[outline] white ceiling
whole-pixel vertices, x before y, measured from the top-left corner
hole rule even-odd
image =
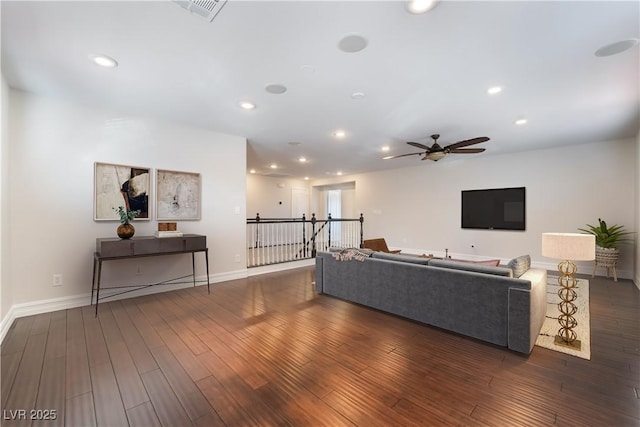
[[[421,164],[418,155],[383,161],[382,145],[390,145],[390,155],[417,152],[406,141],[430,143],[429,134],[441,133],[441,145],[484,135],[492,140],[474,147],[486,147],[485,154],[455,155],[470,162],[475,157],[554,146],[613,140],[635,136],[639,127],[639,46],[615,56],[597,57],[593,53],[600,47],[622,40],[640,37],[640,2],[597,1],[443,2],[425,15],[410,15],[401,1],[286,1],[282,2],[229,0],[211,23],[169,1],[1,2],[2,34],[2,69],[10,87],[128,114],[151,115],[249,138],[247,167],[268,175],[271,162],[279,166],[275,173],[297,177],[323,178],[340,170],[346,174]],[[338,42],[348,34],[359,34],[368,40],[367,48],[355,54],[339,51]],[[88,61],[88,54],[108,54],[120,62],[116,69],[102,69]],[[287,92],[278,96],[265,92],[265,86],[275,83],[287,86]],[[252,100],[258,107],[250,112],[240,109],[239,101]],[[485,91],[496,84],[504,88],[501,94],[491,96]],[[339,141],[331,135],[336,129],[345,129],[347,137]],[[453,154],[439,163],[423,162],[423,167],[436,167],[453,159]],[[513,125],[517,118],[527,118],[526,126]],[[364,99],[351,99],[354,91],[365,93]],[[309,159],[305,165],[296,161],[301,155]]]

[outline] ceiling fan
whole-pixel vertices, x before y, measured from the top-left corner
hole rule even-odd
[[[486,148],[462,148],[472,145],[488,141],[491,139],[487,137],[478,137],[458,142],[442,147],[438,143],[437,141],[440,136],[439,134],[430,135],[434,141],[433,145],[429,147],[420,143],[414,142],[406,142],[408,144],[426,151],[385,157],[382,159],[390,159],[408,156],[417,155],[424,156],[421,160],[430,159],[428,160],[436,161],[440,160],[450,153],[457,154],[471,154],[484,152]]]

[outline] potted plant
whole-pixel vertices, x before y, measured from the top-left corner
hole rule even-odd
[[[128,239],[134,236],[135,230],[134,226],[130,223],[135,217],[142,212],[139,210],[131,211],[127,211],[122,205],[117,208],[113,208],[118,214],[120,218],[120,224],[117,229],[117,233],[120,238],[124,239]]]
[[[619,257],[619,252],[618,245],[632,241],[633,240],[629,237],[633,232],[624,231],[624,226],[616,225],[608,226],[605,221],[599,218],[599,222],[598,226],[587,224],[588,229],[579,228],[579,230],[595,236],[596,246],[596,266],[601,266],[607,268],[607,272],[613,268],[615,278],[615,266]]]

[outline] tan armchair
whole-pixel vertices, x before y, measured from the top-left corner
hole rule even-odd
[[[389,253],[394,253],[396,254],[401,252],[401,250],[389,250],[389,249],[384,238],[378,238],[374,239],[363,240],[363,248],[369,249],[371,250]]]

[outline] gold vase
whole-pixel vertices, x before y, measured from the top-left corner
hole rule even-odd
[[[135,233],[135,229],[133,225],[129,223],[124,223],[126,224],[120,224],[117,229],[117,235],[122,239],[129,239],[129,238],[133,237],[134,233]]]

